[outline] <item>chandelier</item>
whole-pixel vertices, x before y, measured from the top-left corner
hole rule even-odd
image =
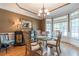
[[[47,10],[44,6],[44,3],[43,6],[38,12],[38,16],[39,16],[44,19],[45,19],[46,16],[50,14],[49,13],[48,8]]]

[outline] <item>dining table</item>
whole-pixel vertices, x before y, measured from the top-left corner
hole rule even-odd
[[[38,40],[44,41],[43,42],[43,46],[45,46],[47,50],[47,42],[49,39],[49,37],[41,35],[36,37],[38,42]],[[45,41],[45,45],[44,43]]]

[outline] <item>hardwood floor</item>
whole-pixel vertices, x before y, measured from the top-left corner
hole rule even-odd
[[[15,47],[9,47],[7,51],[7,53],[4,51],[0,52],[0,55],[3,56],[25,56],[25,46],[19,46]]]
[[[77,47],[71,44],[63,42],[61,42],[61,51],[60,56],[79,56],[79,47]],[[54,56],[52,55],[56,56],[56,53],[54,49],[49,49],[48,47],[48,49],[47,52],[48,50],[47,55],[50,56]],[[54,51],[53,52],[53,50],[54,50]]]
[[[67,43],[61,42],[61,52],[60,56],[79,56],[79,47],[75,47],[75,46]],[[4,51],[0,52],[0,56],[25,56],[26,49],[25,46],[17,46],[15,47],[9,47],[7,53]],[[45,46],[43,50],[45,50],[43,52],[43,56],[56,56],[56,53],[54,49],[50,49],[50,48],[45,49]],[[37,54],[33,53],[32,56],[39,56],[39,54]],[[54,53],[54,54],[53,55],[53,53]]]
[[[62,51],[61,56],[79,56],[79,47],[77,47],[71,44],[64,43],[61,45],[61,49]]]

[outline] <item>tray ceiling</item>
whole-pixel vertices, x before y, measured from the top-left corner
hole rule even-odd
[[[43,7],[43,3],[18,3],[19,6],[27,10],[32,11],[30,12],[26,11],[19,8],[16,4],[17,3],[0,3],[0,8],[8,10],[14,12],[25,15],[38,19],[39,19],[41,18],[37,16],[38,10],[42,8]],[[54,17],[54,18],[60,16],[70,13],[78,9],[79,9],[79,3],[70,3],[72,4],[64,3],[44,3],[44,7],[50,11],[51,11],[49,16]],[[33,12],[37,14],[30,13]],[[68,4],[68,5],[67,6],[67,4]],[[74,7],[76,8],[73,8]]]

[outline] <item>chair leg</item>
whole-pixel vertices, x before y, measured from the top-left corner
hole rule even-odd
[[[59,55],[58,46],[57,48],[56,46],[56,50],[58,57]]]
[[[0,51],[1,53],[1,49],[0,47]]]
[[[5,48],[6,50],[6,54],[7,52],[7,47]]]
[[[53,47],[50,47],[50,52],[53,56],[54,54],[54,52],[52,52]]]
[[[43,49],[41,47],[41,57],[43,53]]]
[[[59,45],[60,54],[61,53],[61,49]]]

